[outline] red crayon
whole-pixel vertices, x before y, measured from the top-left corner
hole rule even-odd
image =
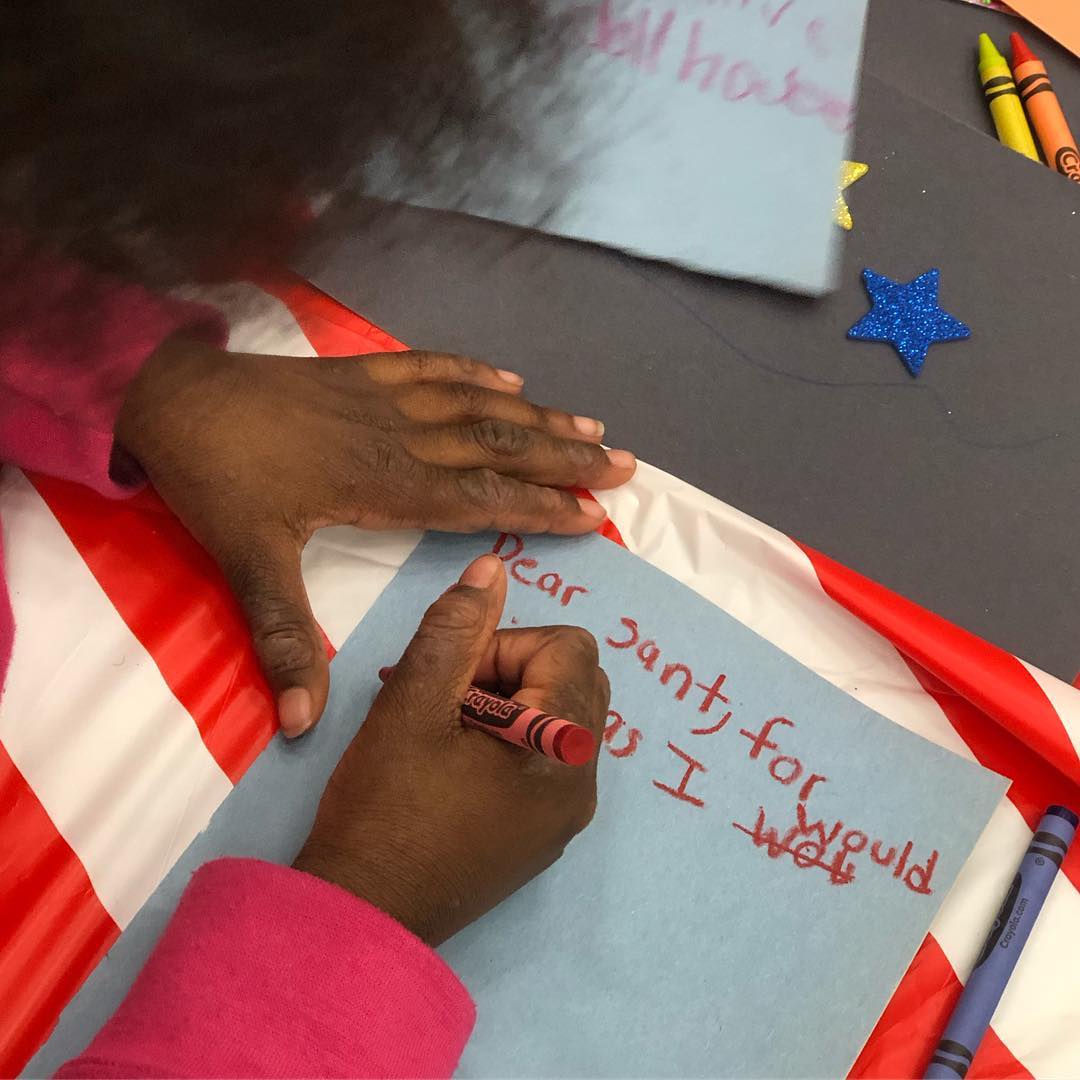
[[[512,744],[530,749],[549,758],[571,766],[580,766],[593,759],[596,749],[596,739],[589,730],[573,722],[544,713],[540,710],[487,691],[471,685],[462,704],[462,719],[465,724]],[[393,668],[383,668],[379,674],[384,682],[392,672]]]
[[[1010,37],[1012,52],[1012,67],[1017,90],[1040,143],[1047,164],[1073,181],[1080,183],[1080,150],[1067,122],[1044,65],[1031,51],[1020,34],[1013,32]]]

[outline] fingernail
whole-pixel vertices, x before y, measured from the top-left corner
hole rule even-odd
[[[281,694],[278,700],[279,721],[282,732],[289,738],[294,738],[303,734],[311,728],[313,721],[313,703],[311,695],[305,688],[289,688]]]
[[[497,556],[488,554],[479,558],[469,565],[460,578],[460,584],[476,588],[487,588],[493,583],[500,566],[500,561]]]
[[[582,512],[587,516],[599,522],[606,518],[606,512],[602,506],[596,501],[579,497],[577,501]]]
[[[512,371],[501,369],[497,369],[497,373],[501,379],[515,386],[519,387],[523,385],[525,379],[520,375]]]
[[[624,450],[609,450],[607,453],[608,460],[614,466],[620,469],[631,469],[635,468],[637,463],[635,455],[628,451]]]
[[[592,418],[581,416],[573,416],[573,427],[580,433],[587,436],[600,437],[604,434],[605,426],[601,421]]]

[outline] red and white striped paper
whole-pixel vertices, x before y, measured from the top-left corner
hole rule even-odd
[[[238,612],[214,565],[151,492],[113,504],[81,488],[7,469],[0,476],[0,513],[17,634],[8,685],[0,704],[0,1075],[16,1073],[46,1039],[64,1006],[273,734],[275,717]],[[1036,823],[1048,802],[1080,805],[1080,692],[935,616],[696,489],[644,464],[630,486],[599,496],[613,520],[607,535],[686,583],[803,663],[893,721],[1013,779],[1013,783],[853,1070],[852,1077],[920,1076]],[[1080,1076],[1080,852],[1067,859],[969,1077]],[[305,554],[304,567],[313,607],[332,647],[340,645],[416,544],[418,533],[373,535],[333,528],[317,535]],[[235,326],[232,348],[301,355],[355,354],[404,348],[388,335],[302,283],[286,279],[261,282],[267,301],[257,320]]]

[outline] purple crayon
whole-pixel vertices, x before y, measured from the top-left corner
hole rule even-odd
[[[1058,871],[1070,847],[1080,820],[1071,810],[1061,806],[1050,806],[1041,820],[1010,887],[959,1000],[924,1075],[924,1080],[955,1080],[966,1076]]]

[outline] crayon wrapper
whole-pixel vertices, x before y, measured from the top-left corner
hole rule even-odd
[[[547,714],[538,709],[475,689],[470,689],[463,703],[463,715],[468,723],[512,743],[542,754],[554,760],[565,760],[556,750],[556,739],[560,732],[569,727],[576,727],[568,721]]]

